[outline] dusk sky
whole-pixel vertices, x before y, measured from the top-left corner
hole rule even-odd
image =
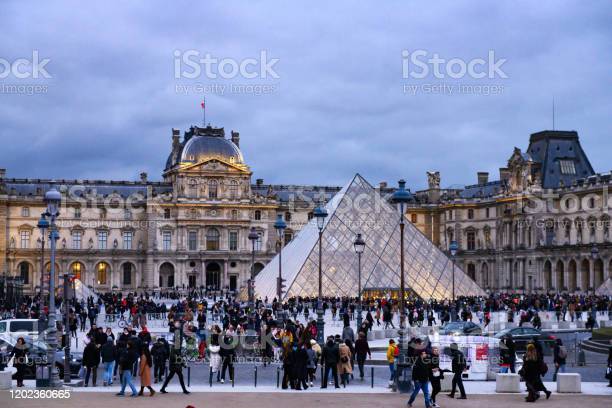
[[[241,149],[256,178],[263,178],[267,183],[344,185],[357,171],[373,184],[405,178],[412,190],[426,187],[426,170],[440,170],[442,187],[476,183],[476,171],[489,171],[495,180],[516,146],[526,150],[530,133],[552,128],[552,104],[555,100],[555,129],[576,130],[596,172],[609,172],[612,143],[612,8],[609,1],[416,2],[410,1],[360,2],[219,1],[125,2],[41,2],[37,4],[10,1],[0,4],[0,24],[5,38],[0,42],[0,168],[6,168],[8,177],[136,180],[142,170],[153,180],[159,180],[171,147],[171,128],[185,129],[202,123],[201,98],[206,97],[206,123],[241,133]],[[409,74],[423,71],[402,56],[418,52],[428,58],[456,59],[467,64],[479,58],[487,62],[477,70],[488,73],[484,78],[452,78],[443,66],[444,79],[431,73],[422,79]],[[175,77],[177,61],[188,52],[225,61],[228,70],[250,58],[260,63],[249,67],[252,78],[239,74],[213,77],[202,68],[197,78]],[[40,61],[47,59],[38,78],[20,78],[8,68],[20,57],[32,61],[36,52]],[[489,76],[489,55],[504,62]],[[452,94],[431,94],[431,89],[452,89]],[[179,62],[179,72],[193,74],[194,70]],[[271,70],[259,70],[264,54]],[[14,93],[8,85],[18,85],[23,92]],[[33,68],[21,65],[17,74]]]

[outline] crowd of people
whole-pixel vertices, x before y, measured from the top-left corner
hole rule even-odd
[[[364,366],[371,353],[366,334],[375,328],[395,327],[400,310],[400,302],[392,298],[365,299],[362,303],[363,321],[355,332],[350,324],[356,319],[358,306],[355,298],[326,298],[322,300],[321,308],[343,327],[341,335],[329,336],[320,345],[316,320],[317,299],[292,298],[280,304],[276,299],[259,299],[253,307],[229,295],[208,297],[200,292],[183,293],[169,291],[162,293],[101,293],[95,298],[69,300],[66,306],[60,296],[55,301],[67,313],[65,322],[58,322],[58,337],[64,346],[68,340],[63,334],[62,324],[67,323],[71,337],[78,337],[78,331],[86,332],[82,361],[84,386],[98,386],[97,370],[102,367],[104,387],[119,381],[121,385],[119,395],[125,395],[126,387],[130,388],[132,396],[143,395],[146,388],[152,397],[156,392],[152,385],[161,383],[160,393],[165,393],[168,384],[176,375],[184,393],[188,393],[182,371],[190,361],[207,361],[211,372],[218,382],[234,381],[235,360],[248,351],[265,365],[278,363],[283,370],[282,385],[284,389],[304,390],[318,383],[317,372],[321,372],[320,387],[347,385],[356,378],[365,379]],[[456,302],[414,299],[405,301],[405,324],[412,326],[441,325],[451,320],[476,321],[485,327],[489,326],[493,312],[506,312],[508,321],[529,322],[536,327],[541,325],[539,312],[546,312],[558,320],[585,320],[594,328],[598,312],[612,314],[612,300],[606,296],[561,294],[551,295],[535,295],[498,294],[490,297],[459,298]],[[421,390],[428,404],[436,406],[436,398],[445,371],[453,375],[453,398],[458,388],[459,398],[466,398],[461,375],[466,368],[465,358],[455,343],[451,348],[452,370],[440,370],[439,364],[440,349],[420,344],[420,338],[410,340],[413,392],[409,404]],[[526,381],[529,392],[527,401],[535,401],[542,390],[549,396],[541,381],[543,366],[541,347],[537,342],[528,346],[521,374]],[[26,297],[18,307],[0,309],[1,317],[45,319],[49,312],[39,297]],[[515,352],[512,336],[504,336],[500,353],[500,370],[515,372]],[[399,347],[391,339],[386,353],[390,371],[390,386],[395,382]],[[565,372],[567,350],[559,339],[554,349],[555,374]],[[150,320],[167,322],[167,336],[152,337],[148,327]],[[123,330],[116,334],[112,330],[118,323]],[[135,378],[139,378],[140,390],[135,387]],[[245,347],[245,340],[255,347]]]

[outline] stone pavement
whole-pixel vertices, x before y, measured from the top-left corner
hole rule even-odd
[[[147,396],[135,398],[125,397],[117,397],[110,393],[87,392],[73,392],[69,399],[42,400],[24,399],[12,399],[10,392],[2,391],[0,395],[0,406],[13,408],[42,406],[46,408],[63,407],[85,407],[90,408],[115,406],[144,407],[160,407],[175,408],[191,406],[197,408],[204,407],[223,406],[235,408],[264,408],[284,406],[289,403],[293,406],[310,407],[332,407],[371,408],[375,406],[385,408],[406,406],[407,396],[389,393],[380,394],[372,393],[368,394],[338,393],[329,392],[323,393],[300,392],[272,393],[261,392],[253,393],[193,393],[187,396],[177,393],[164,395],[158,394],[151,398]],[[451,399],[443,395],[438,398],[438,403],[445,408],[488,408],[492,406],[498,408],[513,407],[524,404],[524,394],[474,395],[467,400],[459,400]],[[559,395],[555,394],[548,400],[542,399],[537,402],[538,405],[559,408],[575,408],[579,405],[585,407],[610,406],[611,396]],[[423,398],[421,394],[414,403],[414,407],[424,407]]]

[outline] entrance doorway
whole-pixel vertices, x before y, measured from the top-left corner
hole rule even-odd
[[[230,291],[236,291],[237,289],[237,275],[230,275],[229,280]]]
[[[220,265],[216,262],[211,262],[206,265],[206,288],[213,290],[220,290],[220,277],[221,269]]]

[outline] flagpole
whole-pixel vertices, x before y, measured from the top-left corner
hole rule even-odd
[[[203,113],[203,125],[204,129],[206,127],[205,114],[205,99],[203,99],[203,103],[202,101],[201,105]]]

